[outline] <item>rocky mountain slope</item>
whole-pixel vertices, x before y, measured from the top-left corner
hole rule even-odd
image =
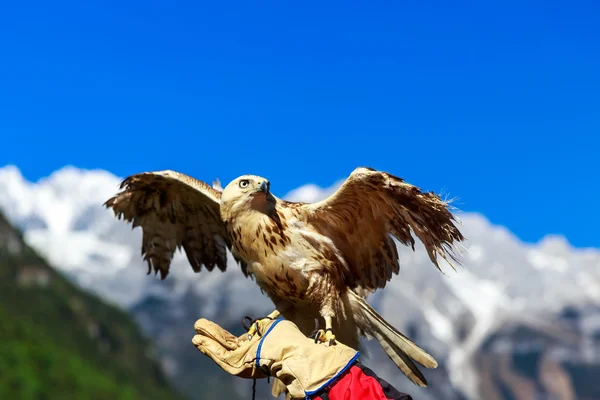
[[[425,372],[432,385],[426,389],[419,389],[407,382],[378,348],[373,346],[367,363],[400,389],[412,393],[417,399],[520,399],[543,398],[570,399],[600,398],[600,381],[587,377],[596,376],[600,363],[599,339],[600,333],[600,249],[573,249],[564,238],[550,236],[536,244],[524,244],[503,227],[494,226],[480,214],[461,214],[464,232],[468,239],[462,269],[455,273],[447,266],[445,276],[434,269],[420,245],[415,252],[400,247],[401,271],[384,290],[377,293],[369,300],[392,324],[405,331],[439,360],[440,369]],[[198,317],[208,317],[241,333],[239,321],[243,315],[261,316],[272,308],[271,303],[235,268],[221,272],[194,274],[182,255],[176,256],[172,273],[165,282],[147,275],[139,253],[142,233],[117,220],[100,204],[116,192],[120,179],[104,171],[84,171],[68,167],[37,183],[26,182],[15,167],[0,168],[0,207],[25,233],[25,239],[81,286],[130,311],[155,340],[163,364],[176,385],[194,398],[200,398],[200,388],[210,381],[217,389],[224,382],[235,382],[226,386],[246,397],[251,383],[232,380],[188,347],[193,324]],[[288,194],[286,199],[315,201],[332,192],[337,186],[325,189],[309,185]],[[201,373],[211,379],[199,379]]]
[[[0,215],[0,339],[0,399],[62,399],[67,398],[90,399],[183,399],[171,387],[161,368],[153,348],[142,335],[130,316],[75,287],[26,244],[19,233]]]

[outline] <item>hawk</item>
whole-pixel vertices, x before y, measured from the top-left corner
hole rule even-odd
[[[434,193],[427,193],[397,177],[382,171],[362,167],[354,170],[340,188],[327,199],[313,204],[281,200],[271,193],[269,180],[258,176],[246,174],[234,180],[221,191],[182,173],[171,171],[146,172],[130,176],[121,183],[121,191],[105,203],[115,214],[143,230],[142,253],[150,272],[160,273],[162,280],[168,275],[171,261],[177,249],[183,249],[193,270],[200,273],[203,265],[210,272],[216,267],[223,272],[227,267],[227,249],[231,252],[244,274],[253,278],[264,293],[270,297],[277,309],[266,318],[282,316],[294,322],[307,336],[314,330],[315,319],[325,323],[325,329],[318,332],[317,339],[334,344],[336,339],[349,346],[359,348],[359,337],[376,338],[390,358],[411,381],[420,386],[427,386],[427,381],[414,362],[428,368],[438,367],[435,359],[383,319],[366,301],[366,297],[377,289],[384,288],[393,275],[399,273],[399,259],[394,238],[402,244],[414,247],[413,233],[424,245],[433,264],[439,269],[438,256],[451,263],[456,260],[453,246],[464,239],[446,202]],[[260,321],[249,330],[252,335],[260,326]]]

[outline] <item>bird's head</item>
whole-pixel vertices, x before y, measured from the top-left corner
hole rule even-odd
[[[267,179],[253,175],[244,175],[234,180],[228,184],[222,192],[221,203],[230,213],[234,213],[246,210],[256,210],[266,212],[268,205],[274,203],[275,199],[270,192],[270,183]]]

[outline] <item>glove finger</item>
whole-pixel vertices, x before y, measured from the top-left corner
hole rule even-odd
[[[214,341],[218,342],[221,346],[228,350],[232,350],[236,349],[240,346],[240,342],[239,338],[233,335],[229,332],[217,324],[209,320],[205,319],[200,319],[195,323],[194,327],[199,336],[210,338]]]
[[[200,352],[213,358],[215,357],[221,359],[226,358],[230,350],[224,347],[220,342],[216,341],[209,337],[202,335],[195,335],[192,339],[193,344]]]
[[[220,342],[216,341],[209,337],[201,335],[195,335],[192,342],[197,349],[204,354],[209,357],[223,369],[229,373],[234,375],[238,375],[243,372],[246,368],[244,364],[244,357],[247,353],[247,349],[239,348],[235,350],[229,350],[222,346]]]

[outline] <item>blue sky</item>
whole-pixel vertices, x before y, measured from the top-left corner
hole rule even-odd
[[[327,186],[349,174],[356,166],[364,165],[392,172],[424,188],[458,196],[460,209],[484,213],[492,222],[504,225],[522,239],[533,243],[548,233],[564,234],[574,245],[599,247],[600,99],[600,3],[592,1],[568,2],[464,2],[392,1],[374,2],[140,2],[35,2],[4,4],[0,13],[0,133],[0,165],[16,164],[28,179],[36,180],[67,164],[85,168],[103,168],[122,176],[146,170],[176,169],[208,181],[218,176],[223,182],[248,172],[269,177],[274,193],[281,195],[307,182]]]

